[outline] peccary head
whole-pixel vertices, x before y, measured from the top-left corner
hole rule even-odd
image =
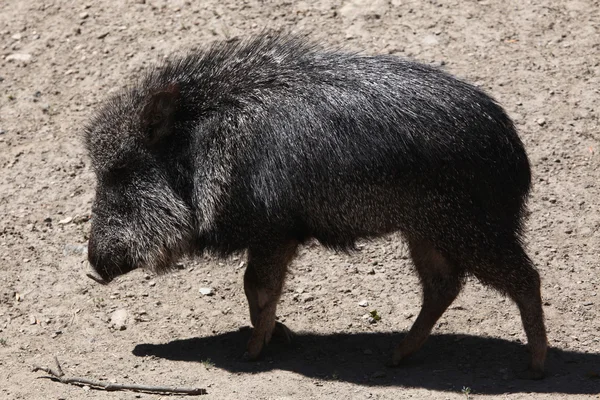
[[[186,253],[193,238],[194,224],[189,192],[192,179],[188,178],[190,169],[185,135],[181,135],[183,118],[179,117],[181,101],[180,85],[175,84],[165,84],[160,87],[124,91],[110,99],[85,129],[85,141],[97,179],[96,195],[92,211],[92,224],[89,242],[89,261],[101,279],[95,279],[106,284],[117,276],[141,267],[160,273],[169,269],[179,257]]]

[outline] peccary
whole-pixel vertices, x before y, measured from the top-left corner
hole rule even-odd
[[[274,333],[289,338],[292,333],[274,317],[287,270],[299,246],[311,238],[335,250],[352,251],[356,241],[398,232],[405,238],[423,288],[423,308],[405,339],[394,349],[394,365],[421,347],[438,319],[459,293],[468,274],[509,296],[518,305],[531,352],[530,378],[542,378],[547,345],[540,292],[540,277],[523,248],[522,233],[531,176],[528,156],[511,120],[495,101],[480,90],[433,67],[390,56],[373,56],[328,49],[294,36],[264,34],[249,39],[218,43],[205,50],[165,62],[107,101],[86,128],[85,139],[97,180],[88,258],[102,284],[138,267],[161,273],[170,270],[180,257],[209,251],[222,256],[247,250],[248,260],[244,283],[253,328],[245,356],[255,360]]]

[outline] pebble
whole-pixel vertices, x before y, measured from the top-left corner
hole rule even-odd
[[[314,300],[315,299],[313,295],[308,293],[303,293],[305,294],[302,294],[301,298],[303,302],[309,302]]]
[[[35,316],[34,315],[30,315],[29,318],[29,322],[31,325],[35,325],[37,322],[37,320]]]
[[[82,19],[87,19],[89,17],[89,13],[87,12],[83,12],[79,14],[79,17]]]
[[[537,124],[541,126],[543,126],[547,123],[546,122],[545,118],[540,118],[536,120]]]
[[[22,35],[19,33],[15,34],[10,37],[15,40],[20,40],[22,39]]]
[[[126,324],[128,317],[128,312],[124,309],[118,309],[111,314],[110,321],[110,326],[118,330],[125,330],[126,328]]]
[[[68,217],[63,219],[58,222],[59,225],[64,225],[69,223],[72,222],[73,218],[72,217]]]
[[[17,61],[26,62],[30,61],[32,57],[31,54],[23,53],[15,53],[11,54],[6,57],[6,61]]]
[[[439,42],[435,35],[427,35],[422,38],[422,43],[427,46],[434,46],[438,44]]]
[[[83,244],[66,244],[64,247],[63,251],[63,255],[67,256],[70,255],[81,255],[86,254],[88,253],[88,249],[87,245]]]
[[[0,129],[0,135],[5,134],[5,130],[1,128]]]
[[[214,295],[214,289],[209,287],[201,287],[199,290],[200,294],[201,294],[205,296],[210,296]]]
[[[358,305],[362,307],[367,307],[369,304],[367,300],[363,300],[359,302]]]

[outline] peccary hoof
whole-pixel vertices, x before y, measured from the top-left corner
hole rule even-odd
[[[250,362],[255,361],[260,357],[258,356],[252,357],[248,351],[245,351],[243,355],[242,356],[242,361],[246,362]]]
[[[280,322],[276,322],[272,337],[277,339],[287,344],[292,344],[296,336],[294,332],[287,327],[287,326]]]
[[[528,368],[524,370],[517,373],[517,375],[518,379],[527,380],[540,380],[544,378],[545,374],[543,370],[536,369],[530,368]]]

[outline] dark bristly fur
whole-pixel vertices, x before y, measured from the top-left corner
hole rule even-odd
[[[98,180],[88,259],[105,282],[138,267],[167,272],[179,257],[209,250],[224,255],[248,249],[249,261],[244,283],[254,329],[246,356],[256,358],[273,333],[289,336],[287,328],[275,322],[275,310],[288,265],[298,246],[312,237],[331,249],[351,250],[356,240],[400,231],[407,240],[423,286],[423,308],[414,326],[394,354],[395,365],[422,345],[439,317],[458,294],[467,273],[508,295],[518,304],[532,353],[531,377],[541,377],[547,346],[541,305],[539,276],[522,247],[521,232],[531,177],[528,158],[513,125],[501,107],[480,90],[434,68],[391,56],[368,56],[323,49],[295,37],[262,35],[249,40],[219,43],[204,51],[170,61],[151,71],[132,87],[110,98],[86,129],[86,143]]]

